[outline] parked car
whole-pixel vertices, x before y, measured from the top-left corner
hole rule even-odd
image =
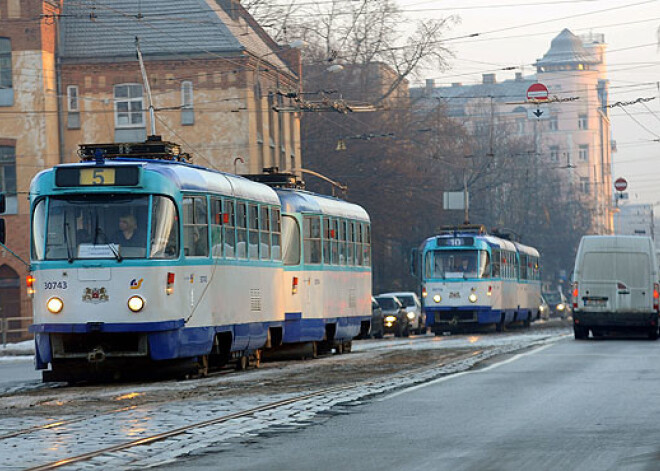
[[[376,338],[382,338],[384,334],[383,312],[379,304],[373,296],[372,299],[372,308],[371,327],[370,336]]]
[[[407,337],[410,332],[410,327],[407,312],[401,302],[396,296],[390,295],[380,295],[375,297],[375,298],[383,312],[383,333],[392,333],[398,337]]]
[[[653,239],[649,237],[639,236],[584,236],[581,240],[576,257],[572,292],[574,334],[576,339],[586,339],[591,331],[594,336],[600,336],[604,333],[615,330],[636,330],[646,333],[649,339],[656,340],[658,336],[659,305],[660,291]]]
[[[407,312],[407,318],[408,316],[411,331],[421,334],[426,334],[426,328],[425,315],[422,311],[421,303],[415,292],[391,292],[383,294],[395,296],[400,300]]]
[[[543,295],[539,297],[538,319],[542,319],[545,320],[549,319],[550,315],[550,308],[546,300],[545,300]]]
[[[569,316],[571,310],[570,305],[562,292],[558,290],[558,291],[543,292],[543,296],[547,303],[550,310],[550,316],[559,317],[563,319]]]

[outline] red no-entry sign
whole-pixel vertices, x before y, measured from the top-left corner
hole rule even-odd
[[[527,97],[528,101],[548,101],[548,90],[546,86],[540,83],[535,83],[530,86],[527,91]]]
[[[627,183],[626,179],[622,178],[619,178],[615,181],[614,186],[617,191],[622,192],[626,190],[627,188]]]

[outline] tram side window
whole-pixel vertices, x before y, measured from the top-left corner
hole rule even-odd
[[[520,253],[519,256],[520,264],[519,262],[520,272],[520,278],[521,280],[530,279],[529,277],[528,279],[528,256],[525,254]]]
[[[208,214],[206,197],[187,197],[183,199],[184,237],[184,251],[185,255],[194,257],[201,256],[208,256],[209,252],[208,248],[208,221],[207,216]]]
[[[480,251],[479,264],[480,262],[479,277],[482,278],[490,278],[491,274],[490,254],[486,251]]]
[[[346,222],[340,219],[339,224],[339,259],[340,265],[346,265]]]
[[[354,235],[354,228],[355,222],[348,222],[347,225],[347,265],[352,266],[354,265],[354,254],[355,250]]]
[[[154,196],[152,206],[152,218],[151,237],[150,258],[164,259],[177,258],[179,251],[179,230],[177,212],[174,202],[168,198],[164,197]]]
[[[223,256],[222,245],[222,236],[224,216],[222,210],[222,200],[217,198],[211,198],[211,223],[210,227],[211,239],[211,250],[212,256],[218,258]]]
[[[281,230],[280,209],[276,208],[271,208],[271,226],[272,252],[272,256],[273,260],[282,260],[281,239]]]
[[[248,254],[250,260],[259,260],[259,234],[260,230],[259,217],[259,210],[258,205],[250,204],[248,205],[249,221],[249,227],[248,231],[249,235]]]
[[[45,231],[46,223],[46,200],[42,198],[35,206],[32,221],[32,258],[35,260],[43,260],[45,255],[45,241],[46,235]]]
[[[362,249],[363,237],[362,224],[358,222],[355,225],[355,238],[356,242],[355,247],[356,247],[355,254],[355,263],[358,267],[362,265],[362,260],[363,256]]]
[[[300,230],[297,220],[291,216],[283,216],[282,221],[283,258],[284,265],[288,266],[300,264],[301,255]]]
[[[364,266],[371,266],[371,238],[370,225],[366,223],[363,224],[364,230],[364,235],[363,254],[363,258]]]
[[[314,264],[321,264],[321,233],[320,218],[317,216],[305,216],[303,221],[304,237],[304,243],[305,263]]]
[[[501,276],[501,265],[500,261],[501,253],[499,250],[493,250],[492,253],[492,274],[493,278],[500,278]]]
[[[245,203],[239,202],[237,203],[236,226],[236,250],[238,258],[245,259],[247,258],[247,250],[246,246],[247,242],[247,207]]]
[[[332,265],[339,265],[339,244],[338,240],[339,232],[338,225],[339,227],[339,221],[333,218],[331,226],[332,227],[331,231],[331,235],[332,241],[331,239],[332,248],[331,246],[332,256]]]
[[[270,260],[271,255],[270,244],[270,208],[266,206],[262,206],[260,209],[261,213],[260,226],[260,258],[263,260]]]
[[[224,205],[222,217],[223,217],[224,233],[224,254],[226,258],[236,258],[236,233],[235,231],[236,221],[235,202],[231,200],[224,200]]]
[[[331,244],[331,219],[324,217],[323,220],[323,260],[324,264],[332,264],[331,250],[330,248]]]

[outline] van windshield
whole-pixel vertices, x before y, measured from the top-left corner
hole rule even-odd
[[[648,255],[644,253],[622,253],[600,252],[589,252],[584,255],[582,274],[582,279],[588,281],[620,281],[629,287],[640,288],[648,286],[650,277],[650,261]]]

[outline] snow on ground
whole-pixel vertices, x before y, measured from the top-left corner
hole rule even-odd
[[[23,342],[13,343],[9,343],[0,347],[0,361],[11,361],[12,357],[29,356],[34,356],[35,351],[34,344],[34,340],[28,340]]]

